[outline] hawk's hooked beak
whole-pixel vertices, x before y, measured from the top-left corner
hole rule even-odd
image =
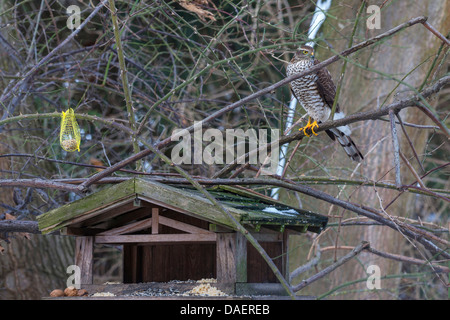
[[[314,59],[314,52],[311,52],[311,59]]]

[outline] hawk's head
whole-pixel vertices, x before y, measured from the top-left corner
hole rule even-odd
[[[313,60],[314,58],[314,50],[312,47],[305,45],[304,45],[299,48],[299,49],[295,54],[291,61],[291,63],[295,63],[304,60]]]

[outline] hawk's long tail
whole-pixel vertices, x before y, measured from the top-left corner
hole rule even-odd
[[[353,160],[357,162],[359,162],[363,160],[363,156],[349,135],[342,131],[347,131],[338,129],[341,127],[337,127],[339,128],[333,128],[325,131],[333,140],[337,139],[337,140],[344,149],[348,156]]]

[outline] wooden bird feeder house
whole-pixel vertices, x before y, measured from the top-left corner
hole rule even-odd
[[[230,293],[243,294],[265,288],[262,284],[280,285],[272,271],[257,251],[241,233],[235,231],[232,224],[221,211],[195,189],[167,185],[139,178],[135,178],[103,189],[86,197],[38,216],[39,227],[43,235],[57,231],[62,234],[76,237],[75,264],[81,268],[81,286],[93,284],[93,252],[94,244],[108,244],[121,245],[123,249],[123,283],[159,283],[174,280],[196,280],[204,278],[216,278],[218,284],[226,284]],[[310,231],[318,233],[327,225],[327,217],[307,211],[291,208],[269,198],[246,189],[225,187],[208,188],[211,193],[258,241],[275,263],[283,275],[288,279],[288,235]]]

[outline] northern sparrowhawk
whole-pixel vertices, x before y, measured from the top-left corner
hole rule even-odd
[[[290,84],[292,93],[308,114],[309,118],[308,124],[304,127],[300,129],[308,136],[308,130],[315,134],[314,129],[318,127],[318,123],[322,123],[329,119],[336,93],[336,88],[330,73],[325,67],[316,72],[307,75],[291,82]],[[350,137],[351,131],[348,125],[326,130],[326,132],[332,140],[337,140],[351,159],[358,162],[362,160],[363,156]],[[312,47],[308,46],[302,46],[295,54],[287,67],[287,75],[297,74],[306,70],[318,64],[318,60],[314,58],[314,51]],[[334,119],[340,119],[345,116],[340,110],[339,104],[336,104]],[[311,124],[311,118],[315,120]]]

